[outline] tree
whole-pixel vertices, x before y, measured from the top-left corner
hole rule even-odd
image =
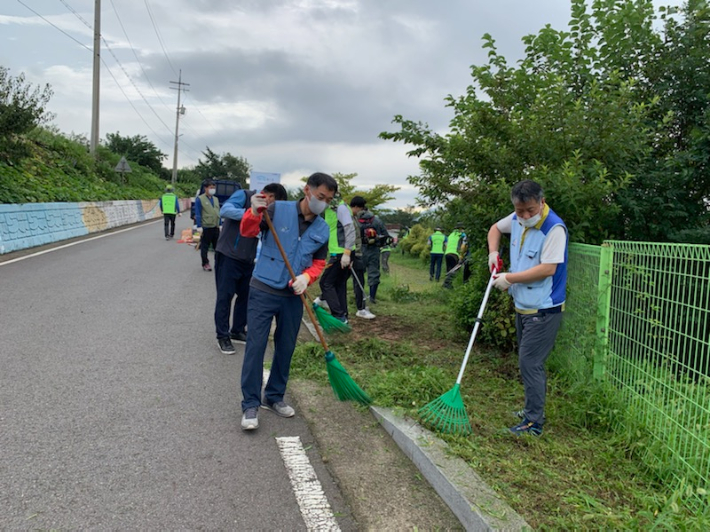
[[[112,152],[118,155],[124,156],[128,160],[150,169],[158,175],[163,175],[162,161],[169,156],[162,152],[151,142],[144,135],[136,135],[132,137],[122,137],[119,132],[107,134],[105,146]]]
[[[403,142],[414,147],[407,154],[420,158],[420,174],[408,179],[419,187],[421,204],[452,206],[459,215],[486,227],[511,210],[508,191],[515,182],[528,178],[541,182],[554,209],[567,221],[573,241],[598,243],[607,238],[678,240],[707,232],[707,216],[704,201],[708,188],[708,97],[710,85],[706,68],[709,50],[707,2],[696,0],[687,4],[684,23],[667,18],[664,38],[652,28],[656,17],[651,0],[594,0],[590,11],[585,0],[573,0],[570,32],[545,27],[536,35],[524,36],[525,58],[512,68],[497,51],[493,37],[485,34],[483,47],[488,49],[488,65],[471,67],[473,82],[464,96],[446,100],[454,113],[449,133],[440,136],[425,124],[394,117],[401,130],[381,133],[381,138]],[[484,241],[484,231],[476,237]]]
[[[368,209],[377,211],[377,206],[394,199],[393,193],[401,188],[391,185],[378,184],[368,190],[359,189],[350,182],[359,175],[355,173],[346,174],[337,172],[332,174],[338,185],[338,194],[348,203],[355,196],[361,196],[365,199]],[[309,177],[303,177],[300,181],[306,182]]]
[[[248,180],[251,168],[246,159],[242,157],[235,156],[228,152],[221,155],[216,154],[207,146],[206,151],[202,153],[206,158],[205,162],[199,159],[197,164],[195,170],[202,180],[209,179],[228,179],[237,181],[241,184],[243,188],[247,188]]]
[[[0,66],[0,160],[10,164],[16,163],[29,155],[29,144],[24,136],[38,126],[51,120],[53,116],[45,110],[53,92],[48,84],[43,87],[34,87],[26,82],[24,74],[14,77],[10,76],[9,69]]]

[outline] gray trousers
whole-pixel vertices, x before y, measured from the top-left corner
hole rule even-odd
[[[519,367],[524,386],[525,396],[524,416],[530,421],[543,424],[545,420],[544,411],[546,395],[546,374],[544,365],[553,347],[562,319],[562,312],[554,314],[522,314],[516,313],[516,329],[518,345]]]

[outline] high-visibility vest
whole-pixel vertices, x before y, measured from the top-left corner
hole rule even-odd
[[[176,214],[176,202],[177,196],[173,193],[165,193],[161,198],[161,209],[163,214]]]
[[[446,254],[458,254],[458,244],[461,237],[462,233],[458,231],[453,231],[448,237],[446,249]]]
[[[325,220],[328,224],[330,231],[329,241],[328,242],[329,254],[336,255],[344,253],[344,248],[340,246],[342,237],[342,243],[344,243],[344,232],[342,224],[339,221],[337,217],[337,209],[335,210],[328,208],[325,212],[324,216]],[[345,204],[345,202],[341,200],[338,206]]]
[[[446,241],[446,237],[442,232],[436,231],[429,237],[432,244],[431,251],[432,254],[444,254],[444,242]]]

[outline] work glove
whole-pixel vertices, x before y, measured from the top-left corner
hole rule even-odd
[[[203,227],[199,227],[196,229],[198,233],[202,234],[203,232]]]
[[[488,254],[488,262],[489,270],[492,274],[495,270],[495,272],[499,272],[503,270],[503,263],[500,257],[499,252],[495,251]]]
[[[494,279],[493,286],[502,291],[507,290],[512,284],[507,279],[507,273],[494,274]]]
[[[251,199],[252,214],[257,215],[264,211],[267,207],[267,202],[265,194],[254,194]]]
[[[304,273],[304,274],[299,275],[293,280],[289,281],[289,285],[293,291],[295,295],[301,295],[307,288],[310,281],[309,275]]]
[[[182,213],[178,213],[178,217],[182,217]]]
[[[351,258],[349,253],[343,253],[340,263],[342,269],[346,269],[350,267],[351,262]]]

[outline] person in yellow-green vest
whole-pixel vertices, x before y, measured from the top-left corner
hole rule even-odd
[[[178,197],[175,193],[172,185],[167,185],[163,194],[159,202],[159,206],[164,217],[164,235],[166,240],[169,240],[174,237],[175,229],[175,222],[176,216],[180,214],[180,209]]]
[[[464,223],[457,223],[454,229],[447,238],[446,245],[445,255],[446,269],[447,273],[453,269],[459,262],[461,253],[460,252],[466,241],[466,235],[463,231]]]
[[[204,271],[212,271],[208,257],[208,251],[211,245],[216,250],[219,237],[220,211],[219,199],[215,196],[216,192],[216,184],[211,180],[204,181],[204,193],[198,197],[195,203],[195,223],[201,235],[200,242],[200,246],[202,265]]]
[[[428,244],[430,251],[430,281],[436,279],[437,283],[440,280],[442,263],[446,246],[447,238],[443,233],[441,227],[436,227],[434,233],[428,237]]]
[[[335,206],[330,206],[323,214],[330,231],[328,243],[328,252],[329,258],[319,282],[321,293],[320,299],[327,303],[333,317],[337,318],[346,323],[348,322],[347,292],[347,284],[351,271],[351,254],[355,245],[355,230],[351,210],[340,197],[333,202]]]

